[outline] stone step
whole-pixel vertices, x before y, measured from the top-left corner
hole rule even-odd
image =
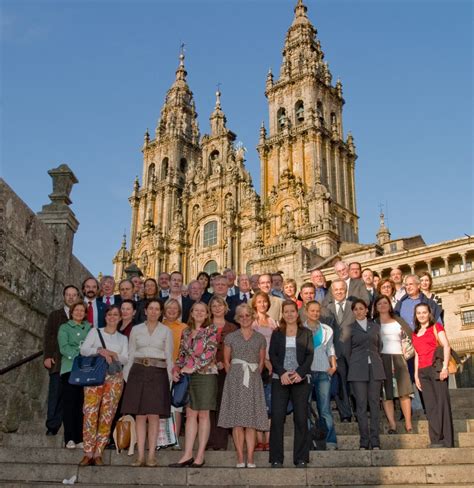
[[[313,467],[390,466],[411,466],[423,464],[439,465],[452,464],[474,464],[474,449],[468,448],[456,448],[444,449],[419,449],[415,451],[406,449],[400,450],[361,451],[310,451],[311,464]],[[77,465],[83,455],[82,450],[72,450],[57,448],[47,448],[41,449],[17,447],[0,447],[0,463],[24,463],[26,458],[30,464],[48,464]],[[210,467],[235,467],[236,460],[234,451],[207,451],[206,456],[206,464]],[[135,460],[135,456],[128,456],[126,452],[118,453],[107,449],[102,457],[106,465],[128,466]],[[170,463],[178,461],[183,453],[167,449],[157,452],[156,456],[160,466],[166,466]],[[269,452],[255,452],[255,463],[261,467],[268,467]],[[290,468],[292,464],[292,451],[288,449],[285,453],[285,462]]]
[[[58,435],[53,437],[37,434],[5,434],[2,439],[1,445],[8,447],[12,446],[25,448],[30,447],[42,448],[49,447],[63,447],[63,441],[62,437]],[[426,448],[429,444],[429,438],[427,434],[397,434],[391,435],[385,434],[381,434],[380,439],[382,449],[415,449]],[[359,448],[359,434],[337,435],[338,446],[340,450],[353,450]],[[458,447],[471,447],[474,442],[474,432],[460,432],[455,434],[455,442]],[[293,441],[293,436],[290,434],[284,436],[285,449],[292,449]],[[229,437],[228,450],[234,450],[233,443]],[[184,439],[180,438],[181,445],[184,445]]]
[[[267,486],[270,479],[272,486],[280,486],[293,487],[338,485],[343,486],[368,485],[400,485],[447,484],[471,483],[474,478],[474,465],[463,465],[461,470],[458,464],[429,466],[350,467],[351,469],[310,467],[304,469],[284,468],[276,470],[269,468],[246,469],[210,467],[181,469],[169,468],[132,468],[125,466],[81,467],[68,465],[52,464],[38,465],[27,463],[2,463],[0,467],[0,477],[2,481],[41,482],[58,483],[75,475],[80,486],[91,484],[100,485],[105,484],[122,485],[209,486],[224,486],[257,487]]]

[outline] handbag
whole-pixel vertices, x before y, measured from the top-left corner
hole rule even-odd
[[[101,385],[104,383],[107,370],[107,363],[104,357],[98,355],[90,356],[85,356],[77,355],[74,359],[69,379],[69,384],[79,386],[96,386]]]
[[[413,358],[415,354],[415,350],[411,339],[403,330],[401,336],[402,351],[404,359],[408,361],[409,359]]]
[[[435,352],[434,357],[433,365],[438,373],[442,370],[442,366],[444,359],[444,352],[443,347],[439,341],[438,332],[436,328],[436,323],[433,326],[433,332],[435,336],[437,344],[437,348]],[[448,363],[448,374],[456,374],[458,367],[458,360],[454,357],[452,349],[451,351]]]
[[[131,437],[131,423],[122,417],[117,421],[115,429],[116,433],[116,447],[120,450],[127,449],[130,447]]]
[[[190,375],[186,374],[181,374],[179,378],[178,382],[173,382],[171,390],[171,403],[174,407],[179,408],[184,406],[188,404],[189,400],[189,391]]]
[[[162,449],[171,446],[178,445],[178,437],[176,431],[176,427],[174,413],[171,413],[170,417],[166,418],[159,418],[159,429],[157,441],[157,447]]]
[[[107,374],[112,375],[122,372],[123,368],[123,364],[116,360],[113,360],[112,363],[107,363]],[[102,335],[100,329],[97,329],[97,330],[103,349],[107,349],[107,348]]]

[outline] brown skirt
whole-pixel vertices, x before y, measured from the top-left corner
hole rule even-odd
[[[162,368],[150,366],[148,367],[140,364],[134,363],[131,368],[125,388],[121,410],[121,414],[144,415],[159,415],[163,417],[169,417],[171,400],[168,373],[166,368]]]
[[[385,372],[386,378],[383,383],[385,394],[385,400],[392,400],[397,397],[402,397],[407,396],[413,393],[413,389],[406,361],[401,354],[381,354]],[[396,381],[398,394],[394,391],[393,378]],[[392,360],[393,362],[393,367],[394,373],[392,370]]]

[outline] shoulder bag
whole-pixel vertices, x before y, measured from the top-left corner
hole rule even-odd
[[[441,372],[444,359],[444,352],[443,347],[439,340],[437,328],[435,323],[433,326],[433,332],[435,336],[437,344],[437,348],[435,352],[434,357],[433,365],[437,372]],[[451,351],[448,363],[448,374],[456,374],[458,367],[458,363],[457,359],[453,355],[454,352],[451,348]]]
[[[189,389],[190,375],[186,374],[181,374],[179,378],[178,382],[173,382],[171,389],[171,405],[175,407],[175,408],[179,408],[187,405],[189,401]]]

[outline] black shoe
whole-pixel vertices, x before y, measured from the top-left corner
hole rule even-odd
[[[388,434],[393,435],[393,434],[397,434],[397,431],[395,429],[391,429],[391,427],[388,431]]]
[[[283,463],[279,462],[274,462],[271,464],[271,468],[281,468],[283,467]]]
[[[191,458],[187,460],[180,463],[179,462],[170,464],[167,466],[174,468],[182,468],[193,465],[194,463],[194,458]]]
[[[59,431],[55,430],[57,431],[53,430],[48,430],[47,429],[46,436],[53,436],[57,435],[57,432]]]
[[[200,468],[204,466],[205,464],[205,460],[203,460],[203,462],[199,464],[200,463],[197,463],[193,462],[190,467],[196,468]]]
[[[306,468],[308,463],[304,461],[299,461],[294,465],[298,468]]]

